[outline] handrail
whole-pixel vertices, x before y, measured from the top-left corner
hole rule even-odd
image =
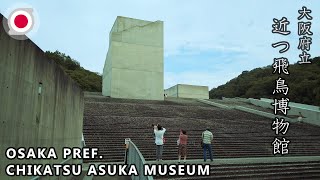
[[[137,176],[132,175],[131,178],[133,180],[153,180],[153,177],[151,176],[144,176],[143,170],[144,172],[144,166],[146,163],[146,162],[143,156],[140,151],[134,143],[130,140],[128,142],[129,145],[128,150],[128,154],[127,159],[128,165],[135,165],[138,171],[139,175]]]
[[[82,134],[81,146],[82,148],[86,146],[86,145],[83,133]]]

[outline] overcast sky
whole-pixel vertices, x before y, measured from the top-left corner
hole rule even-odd
[[[40,23],[37,32],[30,37],[43,51],[53,51],[58,50],[69,55],[76,60],[85,68],[92,71],[102,73],[104,63],[108,48],[108,35],[117,16],[124,16],[152,21],[160,20],[164,21],[164,63],[164,84],[165,89],[178,83],[183,84],[205,85],[212,88],[223,84],[239,75],[243,71],[273,64],[273,58],[283,56],[288,58],[290,63],[298,62],[301,50],[297,49],[299,38],[297,34],[298,10],[305,6],[312,10],[313,19],[311,28],[313,41],[309,52],[312,57],[320,55],[320,5],[319,0],[225,0],[125,0],[52,0],[40,1],[31,0],[27,2],[37,11]],[[290,22],[288,29],[292,32],[288,37],[271,33],[274,18],[280,19],[286,16]],[[291,46],[290,50],[283,54],[279,54],[277,49],[272,49],[271,44],[280,41],[288,41]],[[0,0],[0,12],[6,16],[7,10],[22,1],[8,0]]]

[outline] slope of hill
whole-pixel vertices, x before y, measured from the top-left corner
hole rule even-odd
[[[288,98],[289,98],[291,102],[295,102],[320,106],[320,57],[315,57],[317,58],[312,59],[312,64],[290,64],[288,68],[290,75],[285,75],[273,74],[273,67],[269,66],[261,68],[257,68],[250,71],[243,71],[241,75],[231,80],[225,84],[211,90],[210,91],[210,98],[233,97],[255,98],[259,98],[263,97],[268,98],[275,98],[276,96],[272,94],[276,84],[276,80],[280,77],[285,80],[285,84],[287,84],[289,88]]]
[[[45,53],[48,58],[53,60],[62,67],[65,71],[72,79],[78,83],[82,90],[86,91],[97,92],[101,92],[102,90],[102,76],[98,73],[87,70],[80,66],[80,63],[73,59],[69,56],[57,51],[53,52],[47,51]]]

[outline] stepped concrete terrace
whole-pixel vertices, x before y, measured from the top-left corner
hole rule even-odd
[[[290,159],[283,160],[283,158],[279,161],[268,162],[268,159],[275,159],[273,158],[236,158],[218,159],[210,165],[210,172],[209,176],[197,176],[196,179],[240,179],[244,180],[251,179],[320,179],[320,161],[319,156],[315,157],[308,157],[307,159],[303,158],[302,162],[300,157],[295,157],[290,160]],[[195,179],[195,176],[154,176],[154,179]],[[190,161],[187,163],[197,164],[202,163],[197,161]],[[167,162],[169,164],[173,163]]]
[[[320,156],[320,127],[306,124],[291,123],[287,134],[283,136],[279,135],[277,137],[271,128],[272,120],[267,118],[232,109],[224,109],[206,105],[199,102],[193,99],[178,99],[170,98],[163,101],[137,100],[118,99],[103,97],[97,93],[93,94],[85,93],[84,136],[88,147],[99,147],[99,154],[103,155],[103,159],[95,159],[85,161],[87,162],[120,162],[124,161],[124,138],[130,138],[136,144],[147,161],[155,160],[155,144],[154,144],[152,124],[161,123],[167,130],[165,136],[166,140],[163,157],[164,160],[175,160],[177,157],[177,147],[176,142],[181,128],[186,130],[189,136],[188,145],[188,155],[187,159],[202,159],[202,150],[199,145],[202,131],[207,127],[211,127],[214,137],[213,144],[214,158],[274,157],[272,143],[275,137],[279,138],[284,137],[292,142],[289,143],[289,154],[285,156]]]

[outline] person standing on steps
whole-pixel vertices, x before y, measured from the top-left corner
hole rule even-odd
[[[164,142],[164,134],[166,130],[165,128],[164,128],[159,124],[155,125],[153,125],[155,138],[156,150],[156,160],[158,161],[162,161],[163,148]]]
[[[184,130],[180,130],[180,134],[179,137],[178,142],[177,142],[179,147],[178,148],[178,161],[180,164],[181,156],[185,157],[184,158],[184,163],[186,163],[187,149],[187,142],[188,136],[186,135],[186,131]]]
[[[213,161],[212,150],[212,148],[211,143],[213,139],[213,135],[211,131],[210,133],[210,128],[205,128],[207,129],[203,132],[202,133],[202,137],[203,149],[203,153],[204,161],[206,161],[207,157],[207,149],[209,152],[210,160]]]
[[[303,119],[304,118],[306,118],[301,114],[303,113],[299,112],[298,121],[298,123],[302,123]]]

